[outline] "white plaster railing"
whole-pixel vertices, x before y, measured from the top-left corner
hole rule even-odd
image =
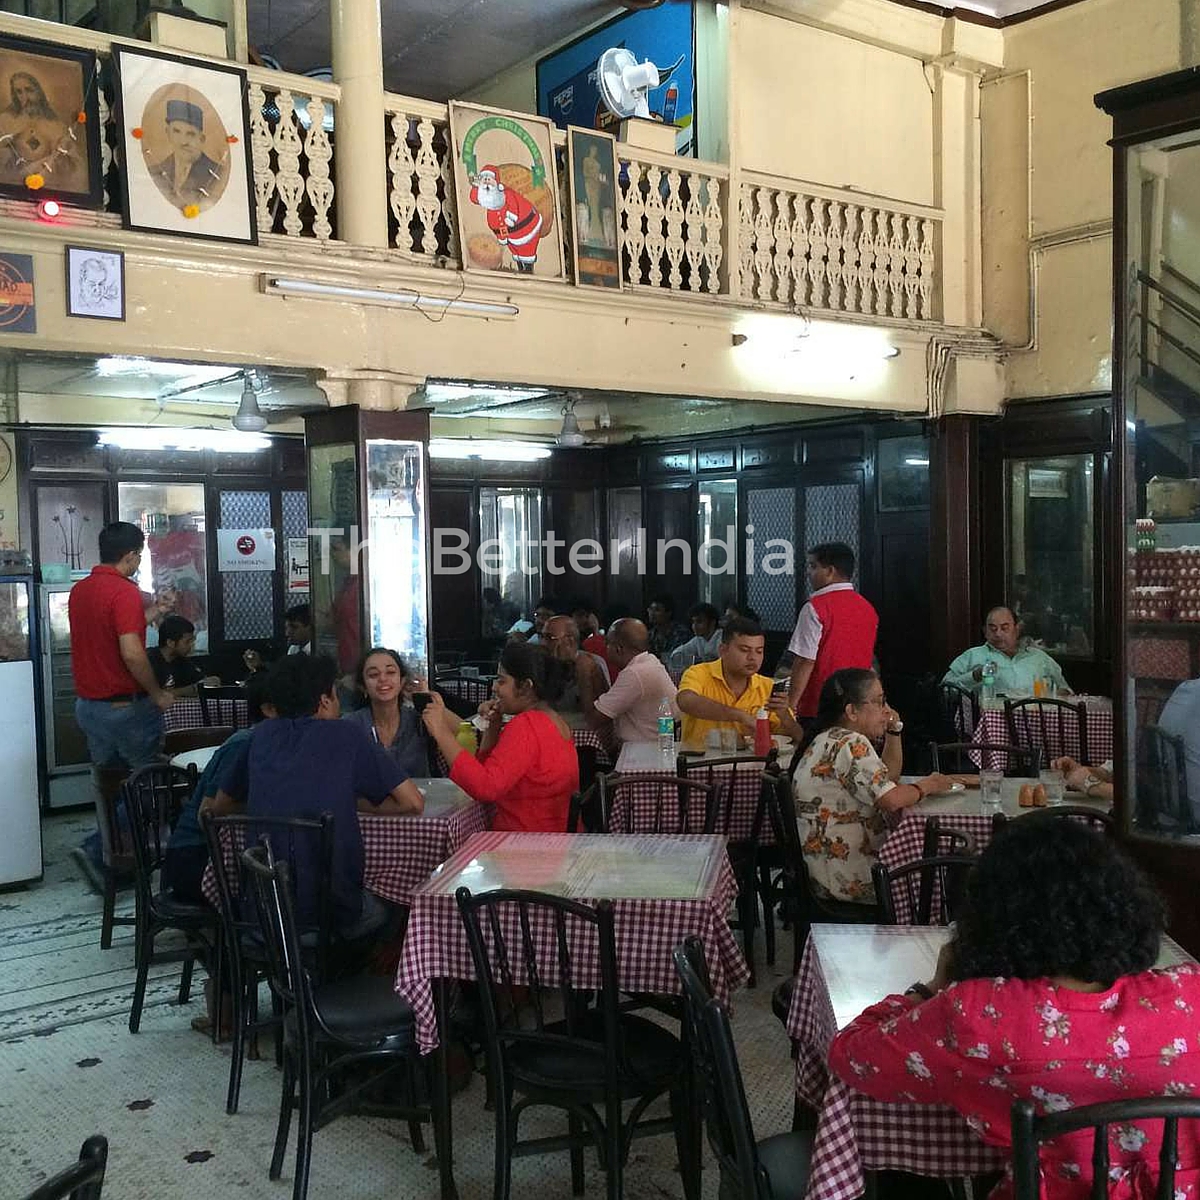
[[[935,283],[941,211],[745,172],[738,181],[738,274],[741,297],[788,306],[915,320],[935,320],[940,299]]]
[[[385,95],[385,134],[388,150],[388,203],[391,215],[390,244],[401,253],[418,261],[455,267],[460,265],[453,174],[453,161],[450,147],[447,106],[389,93]]]

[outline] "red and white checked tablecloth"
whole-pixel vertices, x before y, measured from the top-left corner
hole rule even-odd
[[[1113,719],[1111,705],[1106,706],[1092,703],[1087,707],[1087,732],[1088,746],[1082,754],[1077,738],[1072,733],[1064,744],[1059,744],[1056,738],[1044,747],[1045,766],[1051,759],[1067,755],[1088,765],[1097,766],[1113,758]],[[972,740],[976,742],[1008,744],[1010,740],[1003,709],[987,708],[982,714]],[[986,761],[979,764],[986,769],[1004,770],[1006,763],[1002,756],[985,755]]]
[[[785,1028],[796,1047],[796,1095],[819,1114],[806,1200],[854,1200],[866,1190],[864,1171],[890,1169],[928,1176],[952,1178],[1001,1170],[1006,1160],[1003,1151],[982,1144],[956,1111],[945,1106],[926,1106],[878,1101],[863,1095],[827,1072],[827,1050],[837,1030],[827,986],[811,939],[806,943]]]
[[[490,807],[472,802],[448,813],[432,816],[358,814],[364,847],[364,887],[392,903],[409,904],[415,889],[426,880],[435,869],[476,833],[486,830],[490,815]],[[219,901],[214,871],[210,864],[203,873],[202,886],[203,895],[214,907]],[[231,842],[224,844],[226,872],[233,878],[237,848]]]
[[[178,698],[164,713],[164,732],[171,732],[177,730],[203,727],[205,724],[199,700],[195,698]],[[235,700],[236,727],[242,729],[249,727],[249,715],[246,700]],[[220,703],[220,709],[222,716],[228,712],[228,701]]]
[[[760,762],[748,761],[741,765],[713,768],[712,784],[720,793],[717,800],[719,813],[729,812],[729,825],[726,834],[730,841],[750,841],[761,794],[762,768]],[[647,780],[619,786],[609,819],[610,829],[614,831],[651,832],[655,829],[660,792],[658,786]],[[694,797],[689,797],[688,821],[690,833],[703,833],[705,820],[705,806]],[[774,845],[774,833],[769,819],[764,815],[757,839],[757,845]],[[707,769],[699,768],[689,773],[689,779],[707,784],[710,776]],[[673,769],[651,772],[669,778],[677,777]],[[626,812],[632,806],[632,824],[627,826]],[[664,804],[674,804],[674,794],[664,798]],[[732,797],[727,793],[732,782]]]
[[[622,990],[639,993],[680,994],[681,988],[672,961],[672,949],[690,934],[699,937],[704,945],[716,996],[728,1006],[731,993],[746,982],[750,974],[727,921],[727,911],[738,889],[725,855],[721,854],[712,880],[701,899],[623,899],[613,901],[619,979]],[[454,895],[432,890],[433,880],[415,891],[402,955],[394,988],[413,1005],[419,1050],[427,1054],[439,1044],[432,981],[438,979],[474,980],[475,974]],[[439,877],[462,870],[474,857],[497,848],[506,838],[540,839],[544,845],[577,835],[478,833],[442,867]],[[594,938],[591,953],[571,936],[573,986],[586,988],[600,985]],[[548,986],[557,986],[557,954],[538,952],[542,979]],[[549,949],[553,942],[553,924],[539,921],[532,931],[535,943]]]

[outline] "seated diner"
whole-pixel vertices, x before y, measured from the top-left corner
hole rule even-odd
[[[941,682],[979,692],[989,674],[995,691],[1012,696],[1033,695],[1036,679],[1049,679],[1055,691],[1070,691],[1058,662],[1023,635],[1023,625],[1017,613],[1008,606],[997,606],[988,612],[985,622],[985,643],[969,648],[952,661]]]
[[[828,677],[821,691],[817,715],[792,780],[798,823],[809,879],[820,892],[838,900],[872,904],[876,901],[870,872],[888,832],[888,815],[916,804],[928,794],[949,790],[951,778],[935,773],[911,783],[902,783],[902,720],[888,705],[878,676],[872,670],[845,668]],[[875,748],[882,741],[882,754]]]
[[[572,731],[556,710],[569,676],[571,665],[553,656],[545,647],[522,642],[509,642],[502,652],[492,698],[479,707],[485,728],[476,756],[463,748],[456,739],[441,696],[434,692],[421,717],[449,766],[449,777],[475,800],[496,806],[492,829],[529,832],[565,832],[572,794],[579,789],[579,765]]]
[[[1200,1006],[1200,967],[1193,963],[1154,970],[1164,929],[1165,907],[1149,881],[1110,839],[1070,820],[1040,815],[1011,822],[986,848],[968,878],[954,936],[941,952],[934,977],[867,1008],[832,1041],[828,1066],[854,1089],[880,1100],[949,1105],[960,1113],[985,1143],[1006,1149],[1011,1146],[1009,1112],[1014,1099],[1031,1099],[1039,1114],[1128,1097],[1195,1095],[1200,1086],[1200,1059],[1195,1012]],[[1150,1196],[1157,1178],[1162,1122],[1111,1126],[1108,1196]],[[1092,1194],[1092,1142],[1090,1130],[1047,1142],[1041,1150],[1041,1184],[1046,1200],[1082,1200]],[[1200,1181],[1200,1123],[1184,1121],[1179,1127],[1175,1196],[1194,1196]],[[990,1196],[1004,1200],[1013,1193],[1008,1176]]]
[[[358,687],[367,702],[361,707],[343,715],[343,719],[360,725],[371,739],[384,750],[409,777],[424,777],[430,774],[428,748],[418,715],[407,693],[411,682],[406,666],[398,653],[384,647],[373,647],[364,656],[358,669]]]
[[[542,643],[552,655],[568,668],[567,682],[557,706],[561,712],[584,713],[596,697],[607,691],[611,682],[607,662],[598,655],[580,648],[579,628],[571,617],[559,614],[546,621],[542,635]]]
[[[610,626],[607,637],[609,661],[620,670],[611,688],[583,710],[589,727],[622,743],[654,741],[658,735],[658,715],[663,699],[668,700],[675,712],[675,686],[663,665],[649,650],[649,633],[644,623],[636,618],[620,618]]]
[[[696,663],[714,661],[718,656],[721,637],[720,614],[712,604],[700,603],[691,608],[688,613],[693,637],[667,654],[666,665],[672,670],[682,670]]]
[[[196,643],[195,625],[182,616],[172,614],[163,617],[158,626],[158,645],[147,651],[147,656],[159,687],[172,690],[177,697],[194,697],[197,693],[197,684],[218,686],[222,683],[218,676],[206,676],[200,666],[191,659]]]

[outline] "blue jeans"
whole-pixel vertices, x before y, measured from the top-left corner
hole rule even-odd
[[[157,760],[160,755],[164,730],[162,711],[147,695],[129,703],[118,703],[77,698],[75,708],[76,721],[86,737],[92,764],[99,767],[125,765],[132,770]]]

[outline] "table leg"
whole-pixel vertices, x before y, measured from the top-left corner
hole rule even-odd
[[[438,1029],[438,1046],[434,1052],[433,1075],[433,1117],[435,1145],[439,1171],[441,1200],[459,1200],[453,1173],[453,1138],[449,1080],[448,1032],[450,1025],[449,1000],[449,984],[444,978],[432,981]]]

